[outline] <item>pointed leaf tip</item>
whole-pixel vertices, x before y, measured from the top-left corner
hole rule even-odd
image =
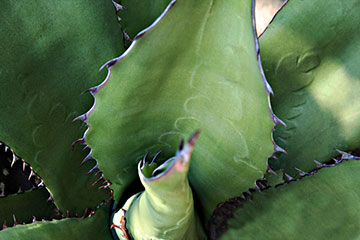
[[[147,180],[154,180],[162,177],[166,175],[172,170],[176,170],[181,172],[185,170],[184,168],[188,163],[190,159],[194,146],[199,136],[200,131],[196,131],[190,138],[184,146],[184,142],[183,138],[180,142],[180,145],[174,157],[170,158],[159,166],[158,167],[155,161],[158,156],[161,152],[160,150],[154,157],[150,163],[147,163],[147,159],[149,154],[149,152],[146,153],[143,159],[139,162],[138,167],[138,171],[140,179]]]
[[[189,140],[188,143],[189,144],[192,146],[194,146],[201,132],[200,130],[199,130],[195,132]]]

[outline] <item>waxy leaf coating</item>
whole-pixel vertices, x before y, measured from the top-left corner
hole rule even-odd
[[[0,36],[1,40],[0,49],[0,116],[1,120],[0,129],[0,140],[9,145],[18,155],[32,166],[37,174],[42,177],[62,212],[69,210],[72,216],[77,213],[81,215],[87,207],[92,208],[109,197],[109,192],[105,190],[98,190],[99,184],[94,187],[90,185],[97,179],[92,175],[85,174],[95,165],[94,161],[88,161],[84,166],[80,166],[81,161],[87,154],[89,150],[82,150],[83,146],[77,145],[72,152],[71,143],[82,136],[86,129],[80,121],[73,123],[72,120],[90,107],[93,101],[89,94],[81,96],[81,92],[101,81],[106,73],[98,73],[99,67],[107,60],[121,53],[121,33],[111,1],[78,0],[66,1],[50,1],[46,0],[26,1],[14,1],[0,0]]]
[[[277,126],[274,136],[276,143],[286,150],[288,154],[280,154],[278,159],[270,160],[270,166],[276,169],[283,169],[291,175],[296,175],[295,167],[305,171],[310,171],[315,168],[314,160],[323,162],[337,155],[336,149],[347,151],[360,147],[360,67],[360,33],[358,29],[360,21],[360,2],[356,0],[343,1],[331,0],[325,0],[313,1],[309,0],[288,2],[275,18],[266,31],[260,38],[260,44],[263,63],[265,73],[274,91],[274,96],[271,100],[275,114],[285,122],[287,127]]]
[[[48,201],[50,196],[45,187],[25,192],[19,194],[15,194],[8,196],[4,198],[0,198],[0,229],[3,228],[3,224],[9,227],[13,226],[16,219],[17,223],[15,224],[30,223],[33,221],[34,217],[40,221],[43,219],[50,220],[53,218],[58,218],[60,217],[55,206],[52,201]]]
[[[360,195],[360,181],[359,177],[360,165],[359,161],[352,160],[333,167],[320,169],[315,175],[305,177],[297,181],[288,183],[278,187],[266,190],[262,193],[254,193],[252,197],[252,201],[247,201],[235,211],[234,218],[228,220],[228,230],[221,239],[299,239],[303,238],[310,239],[358,239],[360,235],[359,223],[360,221],[360,207],[359,203]]]
[[[206,239],[200,222],[195,212],[193,196],[187,177],[189,169],[191,155],[196,141],[199,135],[199,131],[193,135],[185,146],[181,145],[175,156],[169,159],[160,166],[156,168],[156,159],[149,163],[146,158],[147,156],[139,163],[138,172],[141,181],[145,189],[145,191],[132,197],[125,203],[124,207],[117,212],[113,218],[113,222],[116,226],[116,231],[118,238],[126,240],[130,236],[134,239],[186,239],[190,240],[195,239]],[[146,166],[154,169],[147,177],[144,172]]]
[[[239,194],[252,186],[256,180],[262,177],[267,165],[267,158],[273,153],[272,134],[273,123],[268,105],[267,95],[257,59],[252,17],[252,4],[250,0],[213,1],[209,0],[194,1],[188,0],[172,1],[160,20],[150,28],[140,33],[124,55],[108,63],[111,67],[108,79],[101,85],[96,93],[96,102],[94,108],[90,111],[88,120],[89,128],[86,139],[106,178],[112,182],[115,200],[118,201],[124,191],[137,177],[137,162],[149,151],[154,153],[162,150],[160,162],[170,158],[180,139],[199,129],[203,132],[194,151],[189,174],[189,181],[201,203],[203,218],[208,219],[218,203]]]
[[[110,215],[110,204],[97,209],[95,214],[93,216],[86,218],[68,218],[60,220],[35,222],[30,224],[22,225],[18,225],[12,228],[8,228],[1,231],[0,240],[7,240],[11,239],[22,240],[38,240],[61,239],[85,239],[108,240],[112,240],[109,221]]]

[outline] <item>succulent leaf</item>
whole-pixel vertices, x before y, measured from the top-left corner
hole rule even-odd
[[[206,239],[199,220],[196,215],[194,209],[194,204],[192,192],[187,179],[191,154],[199,133],[198,131],[192,137],[186,145],[178,151],[176,155],[165,162],[156,169],[156,163],[152,162],[148,164],[145,159],[139,163],[138,172],[141,181],[145,189],[145,191],[132,197],[126,202],[125,206],[114,215],[113,223],[117,226],[115,229],[120,239],[127,239],[124,231],[127,231],[133,239]],[[144,171],[146,167],[153,169],[151,176],[146,176]]]
[[[347,151],[360,146],[360,97],[359,93],[360,87],[360,51],[359,47],[360,35],[358,28],[360,6],[359,1],[318,0],[320,1],[303,0],[305,1],[289,1],[274,19],[260,39],[260,43],[263,63],[265,73],[275,93],[272,102],[275,113],[286,123],[287,127],[277,126],[274,136],[275,140],[288,154],[279,153],[278,160],[273,159],[269,162],[273,169],[283,169],[291,175],[298,175],[294,167],[306,171],[310,171],[316,167],[313,160],[323,162],[337,155],[336,149]]]
[[[199,128],[203,132],[194,152],[189,175],[190,182],[199,198],[203,207],[203,215],[208,218],[218,203],[239,194],[253,185],[256,180],[262,177],[266,169],[267,159],[273,152],[272,135],[273,124],[269,112],[267,96],[257,59],[252,20],[252,3],[248,0],[241,1],[235,0],[223,2],[207,0],[199,1],[182,0],[172,2],[155,24],[138,35],[124,55],[109,62],[110,70],[109,76],[96,94],[96,104],[90,113],[87,121],[90,127],[85,138],[106,177],[111,181],[116,202],[128,185],[136,179],[137,162],[148,152],[162,151],[159,162],[172,157],[172,150],[183,137]]]
[[[82,91],[98,83],[103,79],[105,72],[98,73],[97,69],[108,59],[117,55],[121,52],[121,32],[119,28],[111,1],[93,1],[87,0],[65,1],[9,1],[1,0],[0,20],[1,24],[0,33],[1,38],[0,53],[0,83],[1,87],[0,98],[0,139],[5,142],[21,157],[30,164],[42,178],[56,200],[57,204],[62,211],[70,210],[71,215],[82,212],[88,207],[94,207],[101,201],[109,198],[109,192],[105,190],[100,190],[90,185],[97,179],[93,176],[85,175],[95,163],[91,161],[87,162],[84,167],[80,167],[80,163],[86,155],[88,150],[82,151],[80,146],[76,146],[73,152],[70,144],[76,139],[82,136],[85,128],[81,122],[71,122],[75,117],[88,109],[93,101],[90,95],[79,96]]]
[[[234,218],[228,220],[228,230],[221,239],[298,239],[306,236],[306,239],[358,239],[360,235],[358,224],[360,221],[359,208],[360,185],[359,176],[360,166],[360,162],[355,160],[350,160],[329,168],[323,168],[313,175],[304,177],[297,181],[293,181],[287,184],[258,193],[256,191],[252,196],[252,202],[248,201],[244,202],[234,213]]]
[[[0,229],[2,229],[4,223],[8,227],[12,227],[15,223],[15,219],[18,222],[15,224],[29,223],[33,221],[34,217],[39,220],[45,219],[49,220],[60,217],[56,207],[51,200],[49,201],[50,196],[45,187],[37,189],[28,191],[18,194],[14,194],[4,198],[0,198]]]
[[[60,239],[87,239],[108,240],[112,240],[109,223],[110,204],[98,209],[93,216],[86,218],[68,218],[60,220],[46,221],[37,221],[33,223],[24,225],[18,225],[15,227],[2,230],[0,236],[0,240],[16,239],[19,240],[37,240]]]

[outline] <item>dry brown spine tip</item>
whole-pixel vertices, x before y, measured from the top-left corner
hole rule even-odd
[[[199,130],[195,132],[191,137],[188,142],[188,144],[192,147],[194,146],[201,132],[200,130]]]
[[[93,186],[94,186],[100,181],[105,179],[101,176],[100,178],[95,181],[92,185]]]

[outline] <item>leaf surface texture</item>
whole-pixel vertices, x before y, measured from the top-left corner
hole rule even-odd
[[[100,66],[110,58],[119,54],[122,48],[120,31],[111,1],[78,0],[72,1],[11,1],[1,0],[0,20],[1,24],[0,31],[1,40],[0,51],[0,116],[1,120],[0,131],[0,139],[5,142],[22,158],[31,165],[34,169],[44,180],[62,212],[69,210],[72,215],[76,213],[82,214],[87,207],[94,207],[101,201],[109,198],[109,192],[105,190],[100,190],[90,185],[97,179],[92,175],[85,174],[95,165],[94,161],[88,161],[83,168],[79,165],[89,150],[82,150],[82,146],[76,146],[73,152],[71,148],[72,142],[82,136],[86,129],[83,123],[71,121],[90,107],[93,101],[89,94],[81,96],[81,92],[103,80],[106,74],[97,72]]]
[[[320,162],[326,161],[337,155],[336,149],[347,151],[360,147],[360,97],[359,93],[360,87],[360,34],[358,30],[360,2],[355,0],[345,1],[328,0],[312,1],[306,0],[304,1],[290,1],[278,14],[260,39],[261,54],[265,73],[275,93],[272,102],[275,114],[286,123],[287,127],[277,126],[274,137],[277,144],[286,150],[289,154],[280,154],[279,159],[270,161],[270,165],[275,169],[283,169],[291,175],[296,175],[295,167],[299,168],[304,171],[310,171],[315,168],[314,159]]]
[[[183,0],[171,3],[160,21],[150,29],[140,34],[126,54],[113,61],[118,61],[111,69],[109,79],[102,84],[96,95],[96,104],[88,119],[89,129],[86,140],[105,175],[112,183],[116,202],[122,193],[137,176],[137,164],[148,151],[154,153],[162,150],[160,157],[162,161],[171,157],[173,152],[181,138],[186,138],[193,132],[200,129],[202,133],[194,151],[189,176],[190,183],[202,204],[205,218],[209,217],[218,203],[238,194],[250,187],[265,173],[267,158],[273,153],[272,134],[273,123],[270,117],[266,92],[256,56],[254,36],[251,14],[251,1],[198,1]]]
[[[235,211],[233,219],[228,220],[228,230],[221,239],[297,239],[301,238],[312,239],[358,239],[360,235],[359,224],[360,220],[359,211],[360,188],[359,181],[360,161],[348,161],[334,167],[321,169],[315,175],[305,177],[297,181],[274,188],[269,190],[265,190],[262,194],[258,193],[254,193],[252,198],[253,203],[247,201]]]

